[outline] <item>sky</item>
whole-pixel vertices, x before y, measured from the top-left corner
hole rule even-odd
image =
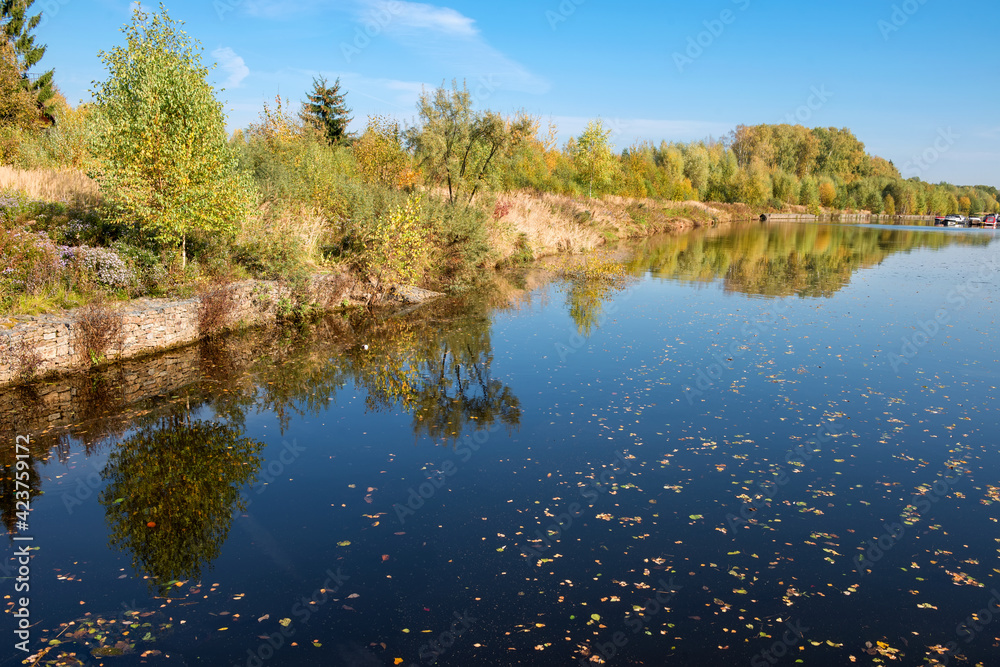
[[[893,161],[904,177],[917,176],[926,181],[1000,186],[1000,93],[997,88],[998,50],[995,0],[842,0],[836,3],[777,0],[734,0],[641,2],[626,0],[508,0],[504,2],[445,0],[440,4],[387,0],[166,0],[167,9],[202,46],[231,130],[256,121],[264,104],[279,95],[298,104],[318,77],[339,78],[354,119],[352,129],[362,131],[370,114],[390,115],[414,124],[419,94],[455,80],[467,83],[477,107],[511,114],[523,110],[557,126],[561,142],[581,132],[590,119],[602,118],[619,150],[639,141],[686,141],[722,137],[739,124],[786,123],[851,129],[872,153]],[[125,0],[37,0],[32,8],[44,15],[35,40],[49,47],[39,67],[56,69],[55,81],[72,104],[90,99],[91,82],[108,76],[98,54],[124,42],[120,28],[130,20],[132,3]]]

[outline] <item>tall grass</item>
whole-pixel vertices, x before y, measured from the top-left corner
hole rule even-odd
[[[23,170],[9,166],[0,166],[0,190],[16,190],[24,193],[36,200],[67,203],[88,208],[95,208],[100,205],[101,200],[97,184],[80,171],[70,168],[56,170],[48,169]]]

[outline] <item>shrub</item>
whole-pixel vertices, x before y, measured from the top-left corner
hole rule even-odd
[[[56,282],[67,265],[61,253],[67,248],[55,244],[44,232],[32,233],[20,230],[0,230],[0,287],[4,293],[36,293],[43,288]]]
[[[381,116],[370,116],[366,130],[353,146],[353,151],[358,164],[358,170],[366,182],[379,184],[383,186],[404,189],[412,186],[415,179],[415,173],[410,167],[410,158],[403,147],[401,134],[398,122]]]
[[[80,246],[63,249],[62,256],[65,262],[95,280],[100,284],[113,289],[127,289],[137,283],[137,277],[131,266],[113,249]]]
[[[233,324],[232,318],[236,305],[235,297],[231,286],[227,284],[219,284],[212,287],[201,295],[198,312],[199,320],[199,329],[202,336],[209,337],[215,336]]]
[[[430,250],[426,227],[421,218],[421,196],[409,196],[404,206],[398,206],[379,216],[369,225],[357,225],[353,232],[353,251],[352,264],[356,271],[363,276],[374,279],[380,288],[390,283],[401,282],[412,283],[421,278],[428,262]]]
[[[509,200],[505,200],[501,199],[496,202],[493,212],[493,220],[501,220],[509,214],[513,208],[513,203]]]
[[[120,352],[124,341],[124,318],[122,312],[111,307],[100,298],[77,310],[75,325],[77,350],[85,362],[89,362],[93,365],[98,365],[104,362],[107,354],[114,348]]]
[[[14,361],[15,376],[19,381],[24,382],[31,380],[36,374],[38,369],[44,361],[41,355],[36,348],[30,345],[22,339],[15,345],[8,341],[8,356]]]

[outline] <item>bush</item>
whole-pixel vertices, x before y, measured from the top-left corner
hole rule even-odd
[[[124,341],[124,318],[122,312],[112,308],[102,299],[98,299],[77,310],[75,325],[77,349],[84,361],[96,365],[104,363],[107,354],[113,349],[120,351]]]
[[[209,337],[215,336],[233,324],[232,318],[236,305],[235,297],[231,286],[227,284],[220,284],[212,287],[202,294],[199,303],[199,330],[202,336]]]
[[[352,232],[352,266],[361,276],[374,279],[380,288],[396,282],[412,283],[422,278],[429,258],[429,248],[427,230],[421,215],[421,196],[410,196],[404,206],[397,206],[378,216],[368,224],[356,225]]]
[[[63,273],[67,265],[62,253],[68,248],[55,244],[44,232],[32,233],[20,230],[0,230],[0,286],[5,294],[20,292],[27,293],[35,293],[57,281]]]
[[[102,285],[114,289],[127,289],[137,284],[137,277],[131,266],[114,249],[81,246],[73,248],[67,248],[62,251],[63,260],[78,271]]]
[[[38,350],[30,345],[22,339],[15,346],[8,341],[7,346],[7,355],[13,360],[16,377],[18,381],[25,382],[33,379],[44,360]]]

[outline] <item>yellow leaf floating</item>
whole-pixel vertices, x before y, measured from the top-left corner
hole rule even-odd
[[[289,618],[284,618],[279,621],[279,624],[283,626],[284,627],[288,627],[291,623],[291,619]]]
[[[351,545],[351,543],[349,540],[345,540],[337,543],[337,546],[341,547],[345,547]]]

